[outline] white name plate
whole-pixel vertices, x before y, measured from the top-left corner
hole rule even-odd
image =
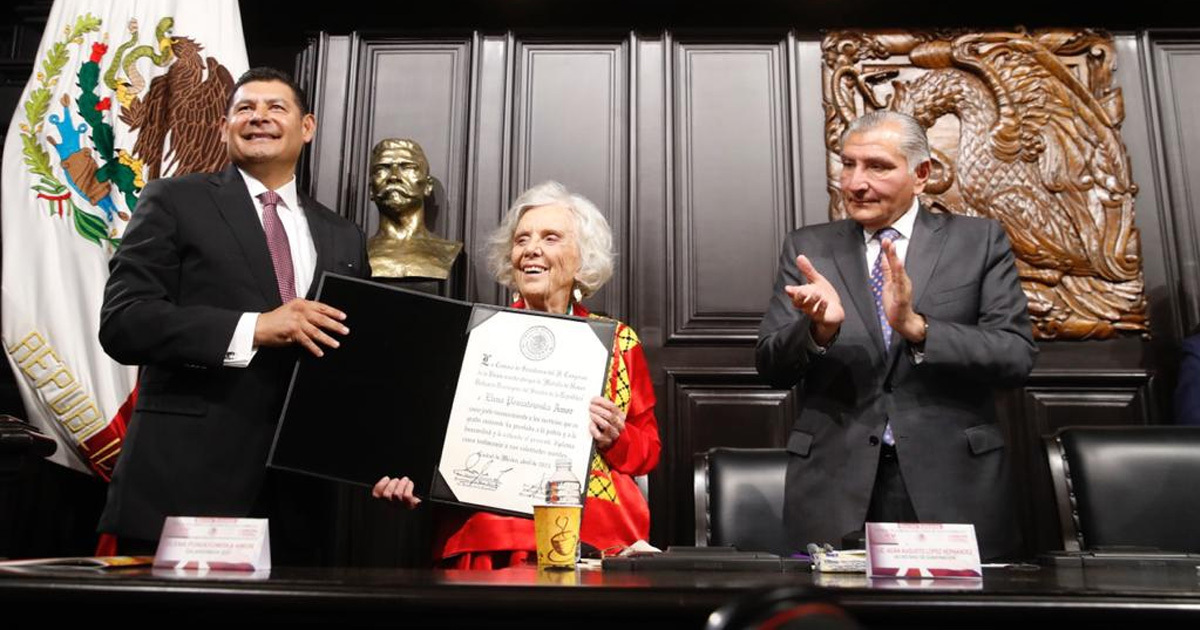
[[[165,521],[153,566],[161,568],[226,571],[257,571],[271,569],[268,519],[201,517],[168,517]]]
[[[907,523],[866,523],[867,571],[870,577],[905,578],[982,578],[982,571],[974,525],[966,524]]]

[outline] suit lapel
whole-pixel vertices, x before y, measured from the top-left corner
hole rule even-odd
[[[306,298],[311,299],[315,296],[321,277],[321,271],[328,268],[329,257],[333,256],[333,241],[332,228],[320,215],[319,210],[321,206],[316,200],[302,193],[297,193],[303,208],[304,214],[310,230],[317,256],[312,281]]]
[[[244,181],[236,167],[232,166],[210,178],[210,182],[213,186],[212,194],[218,210],[224,221],[228,224],[248,263],[249,270],[269,307],[274,308],[281,304],[278,286],[264,231]]]
[[[905,267],[912,283],[912,302],[914,309],[918,307],[942,252],[945,241],[946,233],[943,229],[946,219],[945,215],[929,212],[923,205],[919,210],[905,262]]]
[[[869,280],[865,259],[865,246],[861,227],[853,221],[844,221],[843,232],[840,237],[841,242],[833,247],[833,257],[847,294],[860,316],[872,338],[874,350],[881,359],[884,345],[882,331],[876,312],[874,301],[870,293]]]

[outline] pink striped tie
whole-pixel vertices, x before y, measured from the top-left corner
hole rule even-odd
[[[282,302],[286,303],[296,298],[294,272],[288,236],[278,215],[277,206],[282,200],[279,194],[274,191],[269,190],[258,195],[259,199],[263,206],[263,224]]]

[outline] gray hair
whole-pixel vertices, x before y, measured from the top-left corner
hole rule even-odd
[[[555,181],[547,181],[527,189],[510,206],[497,229],[492,232],[487,243],[486,258],[488,267],[496,281],[510,288],[515,288],[511,256],[513,235],[523,214],[533,208],[549,205],[560,205],[570,210],[575,219],[581,267],[577,275],[578,287],[585,297],[594,294],[612,276],[614,264],[613,239],[609,224],[598,208],[584,196],[572,193],[563,185]]]
[[[898,148],[908,163],[908,172],[913,173],[920,164],[931,159],[929,144],[925,130],[915,118],[907,114],[886,110],[878,110],[859,117],[851,121],[840,137],[840,141],[843,147],[850,135],[870,131],[887,124],[896,124],[900,129],[900,143]]]

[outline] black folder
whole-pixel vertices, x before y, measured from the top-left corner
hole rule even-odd
[[[340,348],[326,350],[325,357],[303,356],[296,365],[268,460],[269,466],[370,488],[384,475],[411,477],[418,495],[429,496],[432,487],[445,486],[434,481],[470,330],[496,312],[512,309],[459,301],[360,279],[325,273],[321,278],[316,299],[346,313],[350,334],[340,339]],[[615,323],[602,320],[588,321],[610,354]],[[543,317],[564,317],[537,312]],[[453,497],[436,497],[453,503]]]

